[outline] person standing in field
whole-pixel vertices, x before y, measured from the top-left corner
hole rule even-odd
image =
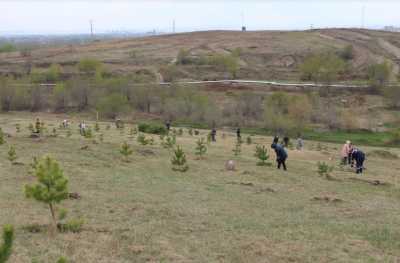
[[[170,121],[167,121],[165,125],[168,132],[170,131],[171,123]]]
[[[279,137],[275,137],[273,143],[271,144],[271,148],[274,149],[276,154],[277,168],[280,169],[282,165],[284,171],[288,170],[287,169],[286,165],[286,161],[288,157],[288,155],[282,144],[277,143],[279,142]]]
[[[241,139],[241,130],[239,126],[236,131],[237,136],[237,140],[240,141]]]
[[[365,154],[360,150],[356,148],[353,148],[351,154],[351,158],[352,164],[354,160],[356,164],[356,173],[358,174],[362,174],[363,172],[364,167],[363,166],[365,159]]]
[[[300,151],[302,150],[304,146],[304,142],[301,136],[300,137],[300,133],[297,139],[297,142],[296,149]]]
[[[289,144],[289,140],[290,140],[288,136],[285,136],[283,139],[284,147],[287,148],[288,148]]]
[[[345,141],[347,142],[343,145],[341,153],[342,159],[342,163],[343,165],[350,164],[351,162],[351,152],[352,146],[350,141]]]
[[[216,134],[217,132],[215,126],[213,129],[212,127],[211,134],[211,140],[212,142],[216,142]]]
[[[79,125],[80,131],[80,133],[83,137],[85,134],[86,130],[86,126],[85,121],[82,121]]]

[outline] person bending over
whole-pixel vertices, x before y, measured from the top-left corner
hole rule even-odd
[[[274,149],[276,154],[277,168],[280,169],[282,165],[284,171],[288,170],[287,169],[286,164],[286,161],[288,157],[288,155],[286,151],[282,145],[278,143],[279,139],[278,137],[275,137],[273,142],[271,146],[272,149]]]
[[[365,154],[360,150],[356,148],[354,148],[351,154],[352,158],[352,161],[355,161],[356,167],[356,173],[358,174],[362,174],[363,172],[363,164],[365,160]]]

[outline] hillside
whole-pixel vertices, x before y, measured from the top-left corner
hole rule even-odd
[[[35,49],[29,55],[18,52],[0,54],[0,72],[5,73],[9,72],[18,73],[24,72],[29,64],[36,68],[46,68],[52,63],[60,63],[64,68],[64,72],[69,73],[75,72],[75,64],[83,58],[92,57],[104,62],[108,71],[114,74],[129,74],[135,72],[146,72],[161,80],[160,67],[173,63],[180,49],[190,50],[190,56],[196,56],[219,53],[229,53],[236,48],[241,48],[240,63],[240,69],[236,78],[252,79],[299,80],[298,66],[309,53],[327,50],[337,50],[348,45],[353,45],[355,56],[351,62],[352,70],[350,76],[345,76],[346,80],[365,78],[365,68],[371,63],[387,60],[392,61],[394,73],[399,73],[400,57],[400,33],[355,29],[328,29],[296,32],[270,31],[247,32],[219,31],[200,32],[106,41],[96,41],[89,44]],[[179,67],[179,78],[200,80],[224,78],[226,74],[217,70],[211,66],[186,65]]]
[[[289,150],[288,171],[277,170],[275,166],[256,166],[255,144],[267,145],[271,163],[275,161],[275,154],[270,149],[271,137],[252,136],[252,144],[242,143],[240,156],[234,156],[235,135],[229,131],[218,130],[217,143],[211,143],[202,161],[195,154],[196,140],[207,136],[208,130],[200,130],[200,135],[190,136],[186,128],[176,141],[185,151],[189,167],[186,173],[174,172],[171,168],[172,151],[163,147],[158,136],[154,136],[155,144],[143,146],[137,142],[137,136],[128,135],[131,124],[119,131],[112,123],[100,122],[100,131],[91,139],[80,136],[76,126],[81,118],[68,116],[43,114],[39,116],[49,130],[40,139],[31,139],[27,126],[39,115],[26,113],[0,114],[0,125],[10,137],[5,138],[6,144],[0,145],[0,225],[13,224],[16,230],[16,240],[9,263],[54,262],[63,255],[72,263],[85,262],[107,263],[112,262],[208,262],[212,263],[237,262],[400,262],[400,215],[397,208],[400,198],[398,171],[399,149],[361,147],[367,153],[366,172],[357,176],[352,168],[338,166],[341,145],[306,141],[304,151]],[[57,159],[69,180],[69,193],[76,193],[81,198],[66,200],[56,206],[68,210],[67,220],[83,219],[84,224],[75,231],[49,235],[51,217],[47,206],[24,197],[23,186],[37,182],[31,171],[32,158],[49,154]],[[317,162],[324,162],[335,167],[330,176],[320,176],[317,172]],[[128,142],[134,153],[125,161],[119,151],[123,141]],[[18,159],[13,166],[6,158],[10,145],[15,147]],[[236,171],[226,171],[223,164],[231,158],[236,162]],[[71,124],[70,131],[57,128],[64,118],[69,118]],[[17,123],[22,129],[16,133]],[[59,136],[54,137],[53,127]],[[93,127],[94,121],[87,124]],[[242,134],[245,139],[249,134]]]

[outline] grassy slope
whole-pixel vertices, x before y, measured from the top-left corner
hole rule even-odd
[[[353,66],[353,78],[359,78],[363,71],[370,62],[383,61],[384,58],[395,61],[400,59],[400,34],[394,33],[366,30],[344,29],[328,29],[300,32],[262,31],[254,32],[210,31],[119,40],[102,41],[84,45],[37,49],[32,52],[32,63],[37,67],[46,67],[51,63],[62,63],[66,72],[73,72],[75,63],[86,57],[94,57],[104,62],[108,70],[115,73],[131,73],[141,69],[147,69],[156,73],[161,65],[166,65],[172,62],[181,48],[189,49],[194,56],[215,52],[228,53],[239,46],[242,50],[241,67],[238,78],[288,80],[298,80],[297,67],[308,53],[331,49],[338,49],[350,44],[355,47],[355,58],[352,62]],[[211,67],[186,66],[180,68],[180,78],[197,79],[203,79],[224,78],[226,74]],[[0,54],[0,72],[14,71],[18,72],[22,71],[28,58],[20,56],[18,52],[6,54]],[[128,55],[132,50],[136,53],[135,58]],[[394,71],[399,71],[397,66]]]
[[[47,262],[53,262],[61,255],[65,255],[73,262],[317,262],[394,262],[400,260],[400,215],[397,207],[400,197],[397,161],[374,158],[368,159],[365,178],[389,182],[390,186],[374,186],[351,179],[357,176],[349,171],[342,171],[336,166],[333,175],[341,181],[332,181],[319,177],[316,172],[316,161],[325,161],[336,165],[339,145],[327,144],[328,149],[322,152],[315,151],[316,144],[307,140],[305,152],[289,151],[288,172],[254,166],[256,161],[253,156],[254,146],[243,145],[242,155],[236,158],[237,172],[224,171],[224,162],[231,157],[234,138],[231,134],[211,146],[205,160],[197,161],[194,156],[195,139],[188,136],[178,137],[178,143],[183,146],[188,156],[190,170],[183,175],[170,170],[170,153],[158,145],[142,146],[113,128],[106,132],[102,123],[105,142],[97,145],[79,137],[76,130],[77,119],[73,125],[73,137],[67,140],[63,133],[57,138],[47,138],[41,141],[28,140],[26,126],[35,116],[17,115],[0,115],[0,127],[14,136],[7,139],[7,145],[0,146],[0,224],[13,223],[17,229],[14,253],[10,262],[29,262],[34,258]],[[49,213],[44,206],[25,199],[22,192],[23,186],[34,180],[27,173],[31,157],[50,154],[59,160],[70,180],[70,191],[81,193],[82,200],[68,201],[62,205],[67,208],[71,217],[83,217],[86,222],[83,232],[76,234],[60,234],[51,239],[47,233],[30,233],[22,228],[33,223],[44,224],[49,223]],[[118,149],[122,140],[129,140],[135,151],[130,163],[122,162]],[[10,144],[15,145],[23,166],[11,166],[5,157]],[[312,201],[314,197],[340,198],[343,202]],[[267,137],[256,137],[255,142],[268,145],[271,139]],[[16,136],[14,123],[21,123],[24,131]],[[60,121],[51,116],[45,120],[50,125],[57,125]],[[155,155],[144,156],[139,153],[144,150],[151,150]],[[81,145],[90,145],[88,150],[80,150]],[[240,183],[253,183],[249,187]],[[362,148],[369,152],[373,148]]]

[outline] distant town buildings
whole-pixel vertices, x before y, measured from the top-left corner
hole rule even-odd
[[[400,32],[400,27],[390,26],[385,26],[384,29],[385,31],[394,32]]]

